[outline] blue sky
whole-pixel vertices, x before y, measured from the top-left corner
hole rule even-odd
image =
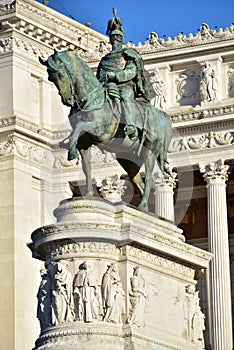
[[[181,32],[187,35],[191,32],[195,34],[203,22],[207,23],[211,29],[220,28],[225,28],[234,22],[234,0],[195,0],[191,1],[185,0],[163,0],[159,1],[153,0],[92,0],[49,0],[48,6],[64,14],[69,17],[73,17],[77,21],[81,23],[91,22],[91,28],[105,34],[107,22],[112,15],[112,9],[115,5],[118,11],[118,15],[122,18],[125,35],[125,42],[130,41],[136,44],[140,41],[144,42],[151,31],[156,32],[159,37],[166,37],[171,36],[172,38]]]

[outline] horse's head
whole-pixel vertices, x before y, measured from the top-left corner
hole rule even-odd
[[[65,52],[60,52],[56,51],[46,60],[39,58],[40,63],[47,67],[48,77],[49,80],[54,83],[57,88],[63,104],[69,106],[73,106],[75,102],[75,95],[74,90],[75,78],[70,58],[68,52],[64,51]]]

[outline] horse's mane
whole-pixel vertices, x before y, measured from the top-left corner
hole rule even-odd
[[[63,64],[67,67],[66,68],[69,73],[71,79],[75,82],[78,72],[82,72],[82,74],[84,78],[93,83],[95,87],[99,85],[100,83],[96,78],[92,70],[86,62],[78,56],[75,52],[71,51],[55,51],[54,54],[49,57],[48,62],[48,68],[54,71],[58,71],[62,64]]]

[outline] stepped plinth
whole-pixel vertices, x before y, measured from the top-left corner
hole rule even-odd
[[[161,219],[123,203],[111,203],[102,199],[73,198],[61,202],[54,212],[58,223],[39,228],[32,233],[32,241],[29,245],[34,257],[45,261],[45,269],[41,271],[42,280],[38,292],[38,317],[41,327],[41,333],[33,350],[61,349],[72,350],[111,349],[121,350],[132,349],[176,349],[180,350],[203,349],[204,316],[200,308],[195,276],[199,270],[207,269],[212,254],[187,244],[181,230],[169,221]]]

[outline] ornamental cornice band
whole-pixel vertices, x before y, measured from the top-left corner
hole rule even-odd
[[[92,31],[92,35],[90,35],[90,29],[70,19],[63,20],[63,16],[55,12],[47,7],[45,12],[45,7],[39,3],[36,3],[31,6],[31,2],[26,0],[23,1],[17,0],[17,2],[10,5],[1,5],[1,14],[7,18],[5,25],[9,29],[10,15],[19,15],[18,22],[10,26],[13,27],[18,31],[35,38],[45,44],[58,49],[73,49],[83,50],[79,53],[90,62],[95,62],[100,60],[101,56],[110,50],[109,45],[105,45],[105,49],[101,43],[103,42],[107,44],[108,40],[105,36],[97,32]],[[124,46],[136,48],[142,55],[152,54],[162,52],[207,45],[211,46],[216,43],[220,43],[234,39],[234,25],[232,24],[228,27],[224,29],[220,28],[218,31],[210,28],[205,22],[200,26],[200,30],[194,35],[191,33],[187,36],[181,33],[173,38],[169,37],[165,40],[164,38],[158,38],[157,33],[153,32],[149,33],[149,38],[143,43],[140,42],[136,45],[129,42]],[[31,18],[30,23],[20,19],[21,15],[24,18]],[[59,35],[57,31],[59,28]]]
[[[202,109],[193,109],[190,111],[179,113],[172,114],[171,116],[173,123],[178,123],[182,122],[187,121],[201,120],[209,118],[219,118],[222,116],[228,116],[228,115],[233,113],[234,112],[234,108],[233,104],[229,105],[220,107],[214,107],[207,109],[208,108]],[[175,127],[177,127],[176,124]]]

